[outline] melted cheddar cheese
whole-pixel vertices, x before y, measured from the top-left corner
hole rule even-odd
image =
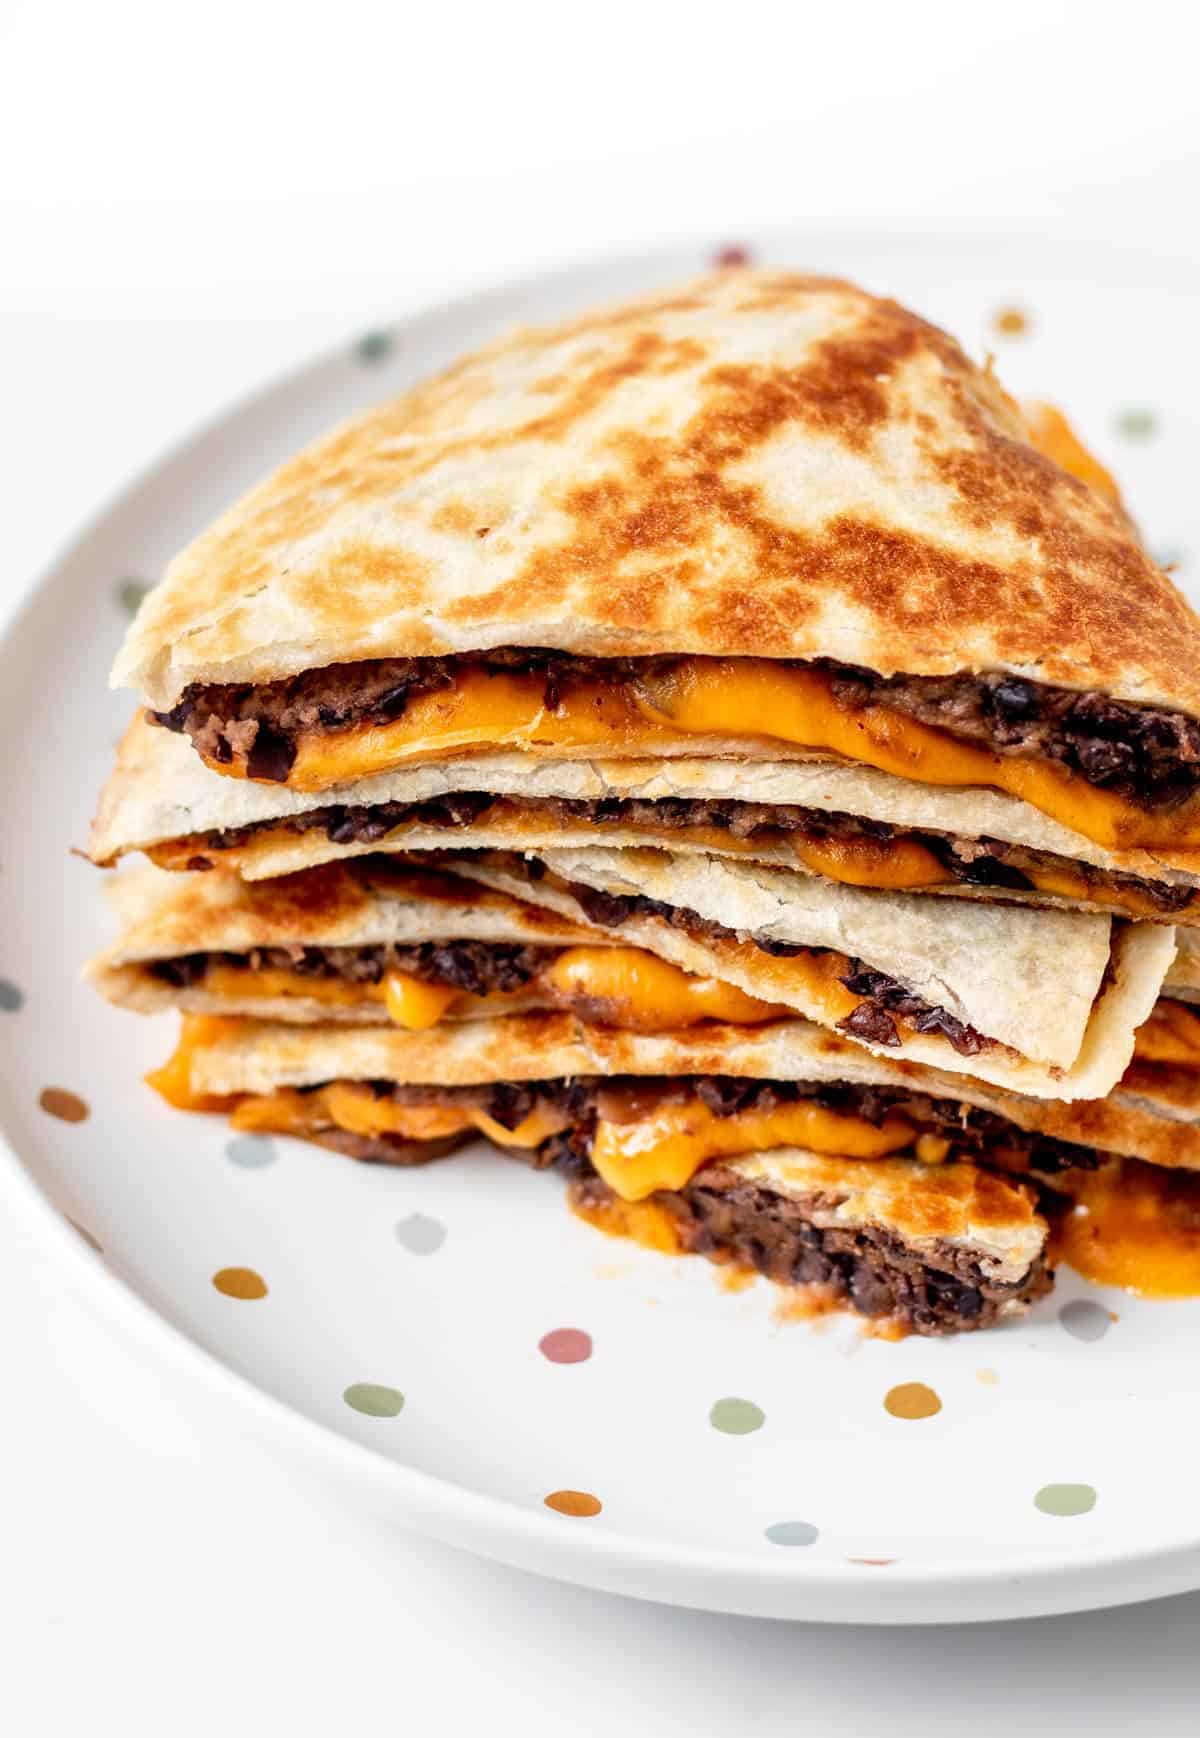
[[[1164,996],[1156,1004],[1149,1018],[1136,1034],[1134,1054],[1137,1059],[1146,1062],[1200,1067],[1200,1009]]]
[[[814,873],[844,884],[896,890],[931,887],[956,881],[954,873],[942,865],[933,853],[918,841],[908,839],[872,840],[863,835],[849,838],[796,839],[793,847],[798,858]]]
[[[858,1116],[837,1112],[805,1099],[766,1111],[744,1111],[720,1117],[698,1099],[668,1103],[627,1123],[599,1118],[590,1154],[591,1163],[610,1188],[625,1201],[638,1202],[659,1191],[683,1188],[703,1165],[711,1159],[792,1146],[846,1157],[877,1158],[911,1145],[915,1131],[903,1117],[889,1116],[878,1126]]]
[[[1061,468],[1089,486],[1115,506],[1122,506],[1120,490],[1113,476],[1079,439],[1064,414],[1056,407],[1045,402],[1031,401],[1020,408],[1031,445]]]
[[[271,1094],[246,1096],[235,1106],[230,1119],[233,1126],[244,1131],[310,1135],[331,1124],[350,1133],[374,1139],[385,1135],[416,1142],[438,1141],[479,1131],[502,1147],[533,1148],[566,1126],[564,1117],[541,1106],[510,1131],[476,1108],[447,1103],[408,1104],[375,1094],[368,1086],[355,1082],[336,1082],[305,1093],[284,1087]]]
[[[237,1029],[238,1020],[215,1016],[188,1015],[184,1017],[175,1051],[165,1064],[147,1074],[146,1080],[172,1107],[195,1111],[218,1111],[232,1108],[238,1102],[237,1095],[226,1097],[199,1093],[192,1087],[191,1076],[192,1059],[196,1054]]]
[[[1093,1173],[1077,1174],[1071,1189],[1075,1204],[1058,1225],[1055,1241],[1057,1256],[1095,1283],[1119,1286],[1144,1297],[1164,1299],[1200,1296],[1200,1176],[1128,1160],[1108,1165]]]
[[[387,971],[380,983],[359,982],[268,967],[259,969],[210,963],[201,982],[207,992],[232,1000],[285,997],[314,1000],[325,1005],[358,1006],[382,1002],[391,1020],[405,1030],[429,1030],[450,1014],[501,1013],[512,996],[540,996],[552,1005],[576,1010],[594,1023],[643,1032],[679,1031],[709,1020],[749,1026],[794,1016],[790,1007],[763,1001],[717,979],[695,976],[639,948],[580,946],[563,950],[520,991],[475,995],[447,985],[432,984],[400,970]]]
[[[539,977],[538,982],[556,1001],[597,1013],[600,1022],[627,1030],[666,1031],[685,1029],[708,1019],[734,1024],[756,1024],[791,1016],[792,1010],[783,1005],[768,1003],[716,978],[694,976],[644,950],[631,947],[580,946],[564,950]]]
[[[1200,801],[1168,814],[1153,815],[1047,761],[999,755],[875,703],[856,708],[838,702],[827,673],[770,659],[684,657],[661,674],[649,672],[627,682],[576,681],[566,684],[553,710],[545,705],[545,681],[540,675],[465,669],[451,688],[414,697],[397,720],[301,733],[287,782],[293,790],[318,791],[414,760],[442,758],[484,746],[513,746],[541,754],[568,755],[603,749],[609,755],[660,754],[672,749],[693,749],[697,735],[727,742],[784,742],[923,783],[952,787],[987,786],[1012,794],[1106,848],[1200,846]],[[226,776],[246,776],[244,764],[208,762]]]

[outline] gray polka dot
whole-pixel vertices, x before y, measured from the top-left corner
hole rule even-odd
[[[438,1219],[416,1212],[395,1225],[395,1234],[399,1242],[413,1254],[428,1255],[436,1252],[444,1243],[447,1233],[446,1227]]]
[[[12,981],[5,979],[0,979],[0,1011],[14,1012],[20,1009],[24,1002],[24,993]]]
[[[270,1166],[279,1156],[274,1142],[269,1136],[247,1135],[229,1140],[225,1146],[225,1157],[240,1168],[255,1169]]]
[[[773,1523],[764,1530],[766,1539],[775,1545],[791,1547],[812,1545],[819,1538],[819,1530],[813,1525],[804,1521],[793,1520]]]
[[[362,335],[355,347],[355,355],[359,361],[368,364],[380,361],[388,355],[393,345],[393,335],[387,330],[375,330]]]
[[[143,599],[151,588],[147,583],[133,578],[127,578],[117,583],[115,590],[115,596],[119,607],[131,617],[136,615]]]
[[[1101,1340],[1109,1330],[1111,1323],[1109,1313],[1095,1302],[1084,1300],[1073,1300],[1062,1307],[1059,1312],[1059,1321],[1066,1331],[1079,1341],[1090,1342]]]

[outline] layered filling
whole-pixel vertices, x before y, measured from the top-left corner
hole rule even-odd
[[[1107,848],[1200,844],[1200,724],[1182,714],[1002,675],[890,676],[831,662],[692,657],[597,660],[540,648],[513,648],[452,657],[371,660],[322,668],[267,685],[192,685],[172,710],[149,715],[162,725],[188,734],[205,760],[219,771],[313,791],[380,772],[403,762],[507,743],[541,753],[629,755],[695,749],[698,738],[714,739],[725,753],[740,744],[772,744],[874,766],[895,775],[939,786],[989,786],[1011,793]]]
[[[629,1225],[630,1211],[599,1179],[572,1185],[572,1205],[582,1217],[604,1229],[648,1239],[655,1247],[702,1255],[761,1273],[781,1285],[813,1288],[824,1306],[848,1306],[868,1318],[885,1321],[902,1331],[933,1335],[985,1328],[1020,1312],[1053,1288],[1053,1275],[1043,1245],[1020,1267],[1001,1268],[979,1249],[950,1236],[912,1237],[888,1221],[886,1203],[878,1216],[846,1210],[845,1175],[857,1166],[839,1163],[838,1178],[796,1177],[785,1191],[740,1163],[708,1165],[687,1187],[655,1197],[652,1222]],[[879,1182],[921,1193],[910,1182],[904,1161],[883,1161],[875,1167]],[[995,1179],[980,1179],[998,1192],[994,1206],[1023,1225],[1023,1203]]]
[[[632,918],[650,918],[666,923],[699,944],[720,963],[722,979],[751,971],[756,982],[771,987],[785,1004],[868,1043],[898,1049],[913,1035],[935,1035],[945,1039],[958,1054],[966,1056],[1007,1048],[939,1005],[931,1004],[892,977],[865,962],[832,949],[815,948],[731,928],[691,910],[640,894],[617,894],[552,874],[538,859],[509,859],[494,853],[485,859],[499,868],[545,884],[568,896],[587,920],[604,930],[617,930]]]
[[[239,1002],[278,998],[332,1009],[379,1007],[396,1024],[407,1030],[427,1030],[445,1019],[498,1014],[519,1005],[567,1009],[593,1024],[643,1032],[682,1030],[706,1021],[754,1025],[790,1015],[788,1007],[763,1001],[721,981],[689,974],[641,949],[600,946],[556,947],[453,939],[407,946],[394,944],[347,947],[296,946],[255,949],[248,953],[202,951],[150,962],[144,968],[153,979],[180,990],[202,989],[208,996]]]
[[[639,947],[582,946],[559,948],[474,941],[430,942],[412,946],[258,948],[248,953],[198,952],[147,962],[144,971],[175,989],[197,989],[233,1001],[288,998],[335,1007],[381,1006],[395,1023],[410,1030],[428,1029],[443,1019],[506,1012],[505,1003],[570,1009],[589,1023],[645,1032],[682,1030],[707,1020],[749,1025],[795,1016],[793,997],[818,1006],[843,1030],[870,1043],[899,1048],[906,1033],[939,1033],[962,1055],[974,1055],[995,1043],[942,1008],[929,1004],[890,977],[842,953],[773,941],[745,940],[711,919],[640,896],[617,897],[576,883],[566,884],[588,918],[610,929],[636,914],[658,916],[733,957],[753,949],[782,999],[778,1003],[754,996],[721,979],[691,974]]]
[[[432,828],[450,831],[474,825],[512,834],[514,842],[581,828],[642,834],[648,843],[667,843],[723,852],[785,851],[811,873],[845,884],[894,890],[979,889],[1017,897],[1037,893],[1082,904],[1096,904],[1137,917],[1167,919],[1200,907],[1200,890],[1098,868],[1050,853],[989,838],[974,838],[899,827],[835,811],[727,800],[618,798],[586,799],[502,797],[466,791],[418,802],[323,806],[297,816],[181,838],[151,848],[147,854],[161,867],[179,871],[238,866],[261,840],[318,833],[340,847],[403,845],[406,833]]]
[[[1108,1157],[1094,1148],[1023,1129],[996,1113],[917,1091],[841,1082],[767,1081],[706,1074],[702,1076],[586,1078],[449,1087],[337,1081],[221,1100],[238,1129],[298,1135],[373,1162],[416,1162],[424,1142],[464,1141],[481,1132],[504,1148],[520,1149],[538,1168],[553,1167],[576,1179],[598,1176],[622,1201],[641,1202],[663,1190],[679,1189],[713,1160],[795,1145],[821,1153],[865,1160],[903,1154],[929,1166],[980,1158],[1007,1171],[1047,1176],[1094,1169]],[[191,1089],[190,1058],[203,1038],[203,1022],[188,1022],[176,1056],[149,1080],[178,1109],[208,1109],[214,1102]]]
[[[1015,1168],[1036,1164],[1042,1171],[1095,1165],[1095,1152],[1027,1133],[986,1112],[924,1095],[860,1086],[700,1077],[587,1079],[449,1088],[338,1081],[221,1101],[240,1130],[294,1134],[363,1160],[407,1164],[427,1161],[477,1133],[538,1168],[555,1168],[571,1179],[575,1208],[596,1224],[670,1248],[736,1260],[783,1283],[822,1287],[829,1299],[928,1333],[987,1324],[1008,1305],[1037,1296],[1050,1287],[1042,1227],[1022,1186],[953,1162],[1004,1143]],[[185,1038],[182,1054],[151,1080],[174,1102],[189,1108],[217,1108],[217,1102],[188,1094]],[[766,1167],[778,1165],[782,1152],[790,1164],[786,1182],[747,1170],[757,1153]],[[969,1216],[976,1241],[960,1235]],[[970,1190],[970,1214],[963,1212],[964,1187]]]

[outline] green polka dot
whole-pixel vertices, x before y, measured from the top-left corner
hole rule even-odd
[[[115,589],[116,600],[120,608],[131,617],[136,614],[144,598],[152,587],[148,583],[130,578],[119,581]]]
[[[16,1012],[22,1007],[24,1000],[24,995],[20,988],[10,980],[0,978],[0,1010],[7,1012]]]
[[[723,1433],[739,1435],[751,1433],[761,1428],[765,1421],[765,1414],[756,1404],[743,1398],[733,1397],[724,1397],[715,1402],[709,1413],[709,1420],[713,1428]]]
[[[380,1384],[361,1382],[352,1384],[344,1390],[343,1399],[352,1409],[372,1417],[394,1417],[399,1414],[405,1403],[403,1394],[395,1388]]]
[[[1035,1506],[1043,1513],[1059,1517],[1069,1517],[1089,1513],[1094,1507],[1098,1498],[1095,1489],[1088,1484],[1046,1484],[1034,1496]]]
[[[1116,429],[1124,438],[1136,440],[1146,439],[1158,432],[1158,419],[1153,411],[1145,407],[1131,407],[1122,411],[1116,418]]]
[[[355,347],[355,355],[359,361],[368,364],[380,361],[390,353],[393,342],[392,334],[385,330],[374,330],[362,335]]]

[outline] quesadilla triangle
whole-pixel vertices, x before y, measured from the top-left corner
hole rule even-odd
[[[995,790],[1107,850],[1145,850],[1192,871],[1200,844],[1200,625],[1116,504],[1040,452],[1017,404],[945,334],[897,305],[839,281],[775,271],[733,270],[540,331],[519,331],[323,439],[250,493],[174,561],[133,622],[112,679],[139,690],[159,725],[184,734],[216,773],[318,793],[416,761],[507,747],[530,757],[824,761],[878,771],[962,798]]]
[[[549,1013],[469,1022],[435,1035],[374,1027],[272,1025],[246,1020],[187,1017],[176,1056],[150,1080],[173,1104],[193,1110],[225,1110],[238,1130],[296,1135],[359,1159],[404,1164],[424,1162],[481,1133],[507,1154],[569,1178],[575,1208],[592,1221],[670,1250],[730,1259],[897,1326],[928,1335],[987,1326],[1020,1313],[1053,1283],[1046,1252],[1047,1226],[1024,1179],[985,1171],[971,1159],[1001,1137],[1050,1166],[1059,1147],[955,1096],[939,1098],[912,1084],[920,1072],[881,1061],[800,1021],[752,1033],[738,1028],[656,1035],[590,1028],[568,1013]]]
[[[1096,913],[1035,911],[1000,905],[949,904],[816,882],[787,872],[649,850],[612,851],[599,848],[527,858],[487,852],[446,858],[448,866],[509,894],[537,902],[573,921],[583,920],[696,975],[713,976],[879,1050],[1039,1096],[1069,1099],[1102,1097],[1116,1084],[1132,1055],[1135,1029],[1149,1016],[1175,950],[1174,931],[1153,925],[1120,923]]]
[[[148,1014],[173,1008],[185,1013],[311,1024],[394,1025],[411,1032],[545,1011],[571,1012],[603,1043],[606,1032],[746,1034],[761,1047],[777,1033],[785,1040],[782,1051],[760,1052],[777,1069],[800,1033],[814,1033],[788,1004],[761,999],[713,976],[698,976],[583,919],[578,922],[432,864],[368,856],[267,882],[247,883],[226,875],[166,874],[150,867],[118,875],[108,889],[122,927],[118,941],[90,964],[85,974],[99,992],[117,1005]],[[1135,1035],[1134,1058],[1096,1125],[1094,1106],[1074,1105],[1056,1120],[1055,1105],[1030,1097],[1019,1101],[1025,1124],[1059,1140],[1161,1165],[1200,1168],[1200,1011],[1164,994]],[[872,1078],[887,1085],[924,1072],[954,1095],[966,1089],[961,1077],[871,1058]],[[1003,1105],[1011,1095],[977,1081],[969,1083],[981,1107]],[[827,1051],[865,1065],[857,1045],[825,1032]],[[1171,1128],[1193,1105],[1197,1126],[1194,1136]],[[1141,1106],[1149,1113],[1131,1128],[1123,1112]]]
[[[1200,926],[1200,872],[1168,868],[1147,851],[1107,852],[1012,797],[982,789],[966,792],[935,788],[850,764],[678,758],[604,761],[539,760],[525,753],[473,754],[402,767],[328,792],[305,793],[245,780],[215,779],[181,737],[153,727],[139,714],[126,733],[93,828],[90,855],[104,866],[137,849],[170,870],[224,868],[251,880],[282,875],[367,852],[439,849],[468,842],[479,848],[530,850],[607,843],[617,847],[657,844],[782,867],[847,885],[1087,910],[1172,924]]]
[[[247,1015],[261,1020],[396,1025],[409,1030],[543,1009],[570,1010],[597,1024],[638,1031],[683,1030],[696,1024],[755,1025],[793,1016],[791,1008],[763,1001],[717,979],[689,974],[647,951],[617,944],[607,934],[458,876],[393,857],[363,857],[271,881],[246,883],[228,875],[166,874],[151,867],[118,876],[109,890],[123,925],[118,941],[88,966],[86,976],[111,1002],[145,1013],[173,1007],[192,1014]]]

